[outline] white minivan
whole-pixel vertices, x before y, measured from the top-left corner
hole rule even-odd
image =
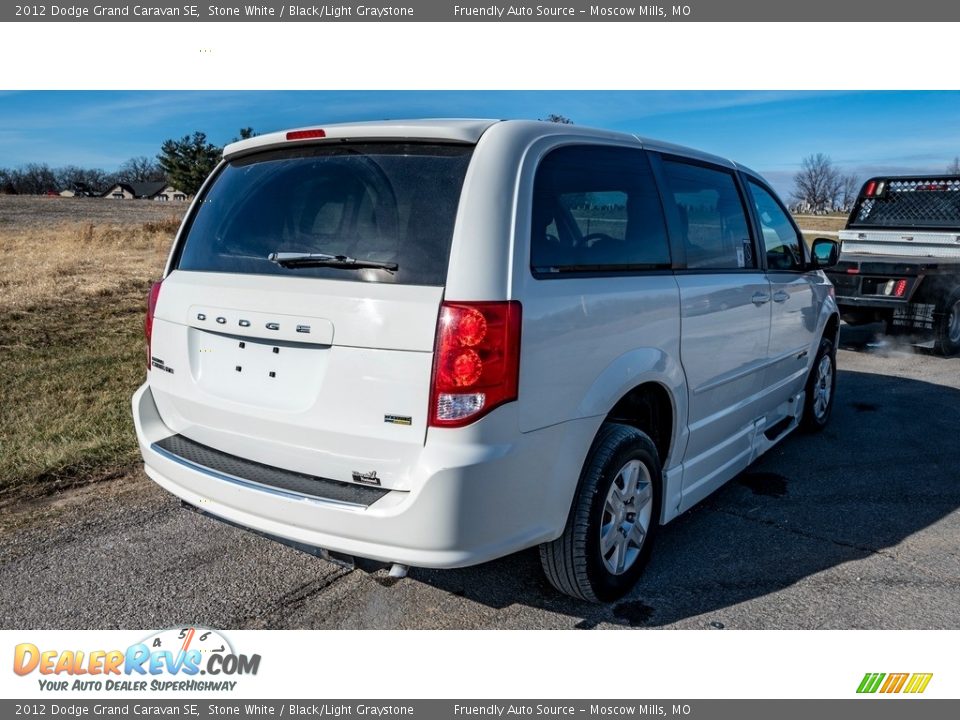
[[[836,260],[836,243],[818,239],[811,254],[785,207],[761,177],[736,163],[697,151],[616,132],[535,121],[425,120],[330,125],[254,137],[225,147],[223,160],[199,192],[178,233],[161,283],[152,288],[146,322],[148,380],[133,396],[133,413],[147,475],[189,505],[209,515],[303,547],[406,566],[448,568],[477,564],[538,544],[545,572],[554,587],[577,598],[605,602],[627,593],[642,571],[656,530],[732,478],[796,427],[823,428],[833,403],[838,315],[832,287],[819,267]]]

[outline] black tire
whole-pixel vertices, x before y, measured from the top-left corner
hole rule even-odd
[[[593,602],[608,602],[620,598],[634,586],[648,560],[659,523],[661,504],[661,468],[655,445],[649,436],[630,426],[609,423],[602,426],[593,443],[582,470],[577,492],[564,532],[558,539],[540,546],[541,562],[547,578],[556,589],[575,598]],[[625,487],[622,469],[628,476],[633,469],[637,470],[637,491],[628,503],[620,503],[620,510],[627,514],[619,519],[611,516],[608,502],[619,503],[612,490],[615,482],[619,490]],[[606,528],[605,538],[614,540],[617,545],[604,555],[601,550],[601,531]],[[648,519],[646,531],[637,544],[640,529],[629,533],[622,529],[628,526],[632,529],[643,524],[644,519]],[[613,572],[607,565],[616,565],[619,557],[624,557],[622,573]],[[641,508],[630,519],[630,507]]]
[[[803,412],[800,423],[800,427],[804,432],[813,433],[822,431],[828,423],[831,415],[836,393],[836,350],[833,342],[828,337],[823,337],[821,341],[807,381]],[[828,395],[825,404],[817,401],[822,395],[825,388]],[[825,380],[823,373],[826,368],[830,371]],[[825,358],[829,363],[829,368],[824,364]]]
[[[935,350],[938,354],[946,356],[953,356],[960,353],[960,287],[956,287],[947,297],[946,301],[937,307],[937,319],[935,325]]]

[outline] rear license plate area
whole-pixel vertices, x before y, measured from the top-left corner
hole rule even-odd
[[[330,347],[311,344],[253,338],[189,328],[189,349],[193,379],[197,386],[206,392],[221,398],[245,404],[284,410],[305,410],[314,404],[319,393],[329,357]]]

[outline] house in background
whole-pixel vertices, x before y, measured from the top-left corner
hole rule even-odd
[[[187,195],[164,181],[142,182],[117,183],[103,193],[102,197],[114,199],[146,199],[158,201],[187,201]]]

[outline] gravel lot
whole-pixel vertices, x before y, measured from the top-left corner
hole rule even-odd
[[[384,573],[350,572],[258,537],[181,510],[178,503],[139,473],[11,511],[0,540],[0,628],[150,628],[190,622],[221,628],[555,628],[657,627],[703,629],[734,628],[960,628],[960,445],[956,442],[960,408],[960,359],[941,359],[903,346],[865,347],[866,335],[845,327],[839,390],[832,425],[818,437],[794,435],[711,498],[664,529],[645,576],[630,597],[609,607],[584,604],[559,596],[543,581],[535,549],[471,569],[442,572],[415,570],[405,579],[393,582]]]

